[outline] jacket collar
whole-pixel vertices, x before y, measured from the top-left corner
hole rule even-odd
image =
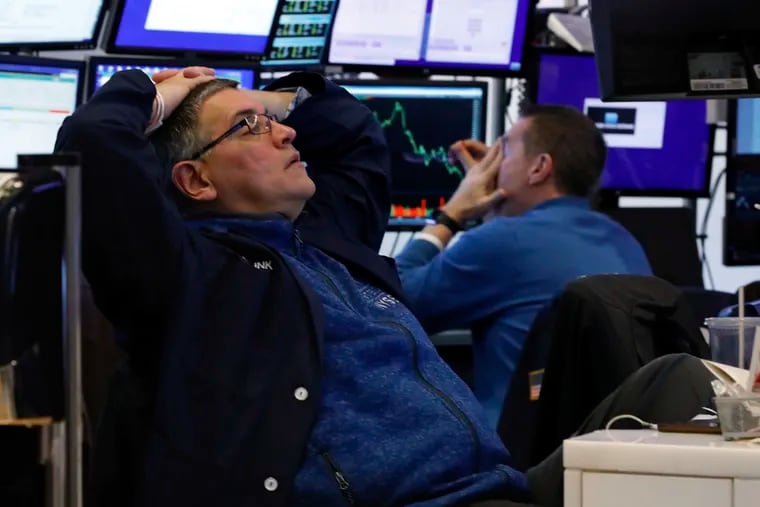
[[[262,214],[260,215],[215,215],[196,217],[186,220],[187,225],[196,230],[222,234],[230,234],[247,240],[261,242],[278,251],[289,251],[293,249],[298,236],[298,232],[293,222],[281,214]]]
[[[538,204],[526,211],[526,214],[541,210],[556,208],[590,209],[590,203],[588,199],[584,197],[572,196],[561,196],[544,201]]]

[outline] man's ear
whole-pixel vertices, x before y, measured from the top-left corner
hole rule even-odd
[[[172,180],[179,191],[191,199],[201,201],[214,201],[217,197],[217,190],[213,184],[202,170],[201,163],[196,161],[181,161],[174,165],[172,169]]]
[[[550,154],[546,153],[543,153],[537,156],[536,162],[530,169],[528,173],[528,183],[531,185],[539,185],[552,178],[554,170],[553,160]]]

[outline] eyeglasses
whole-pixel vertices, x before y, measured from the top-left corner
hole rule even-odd
[[[271,132],[272,128],[272,119],[269,115],[261,113],[254,113],[242,119],[225,132],[196,152],[191,155],[190,160],[196,160],[220,143],[244,127],[248,129],[248,133],[252,135],[262,135]]]

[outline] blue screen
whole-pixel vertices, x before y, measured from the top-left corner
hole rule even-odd
[[[91,81],[90,88],[90,92],[93,93],[107,82],[115,73],[123,70],[138,69],[150,76],[158,72],[169,69],[179,69],[188,66],[184,64],[174,65],[168,65],[160,61],[155,62],[135,61],[125,58],[120,59],[106,60],[101,59],[91,63],[90,76]],[[254,69],[213,67],[218,78],[222,78],[234,80],[240,82],[242,87],[252,89],[255,83],[255,73]]]
[[[760,155],[760,99],[737,99],[736,116],[736,152],[740,155]]]
[[[199,52],[262,55],[265,51],[278,0],[226,0],[222,3],[178,0],[125,0],[113,45],[117,48],[145,49],[149,54],[153,50],[160,52]]]
[[[682,195],[706,190],[710,152],[710,127],[706,121],[706,101],[694,100],[659,102],[601,102],[595,62],[592,55],[542,54],[540,60],[537,103],[570,105],[584,112],[592,118],[602,132],[608,145],[608,158],[601,182],[601,188],[624,191],[645,195],[650,191],[654,195]]]

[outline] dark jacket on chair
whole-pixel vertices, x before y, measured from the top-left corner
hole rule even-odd
[[[686,352],[702,358],[709,357],[709,349],[680,290],[665,281],[655,277],[632,275],[596,275],[575,280],[538,316],[529,334],[513,385],[506,399],[498,430],[511,453],[516,467],[524,470],[545,458],[566,438],[573,434],[595,406],[632,373],[652,359],[668,353]],[[540,398],[531,402],[531,384],[534,399],[540,388]]]

